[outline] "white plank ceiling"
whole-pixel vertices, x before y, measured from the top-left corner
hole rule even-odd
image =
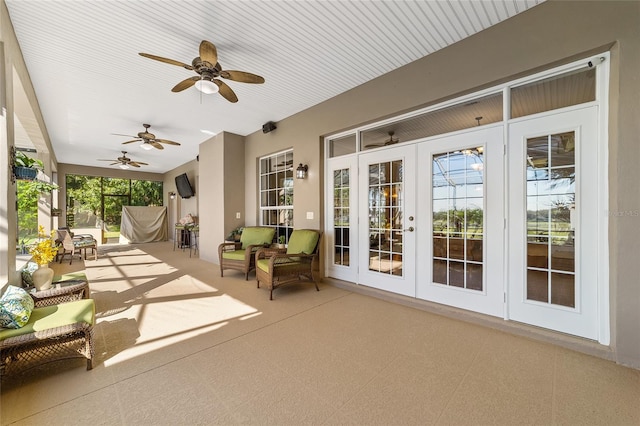
[[[423,57],[535,6],[544,0],[402,1],[119,1],[5,0],[33,83],[57,160],[63,163],[105,167],[110,164],[96,160],[117,158],[124,149],[133,160],[150,163],[139,170],[162,173],[196,158],[201,142],[222,131],[245,135],[259,130],[266,121],[279,121],[399,67]],[[196,74],[183,68],[138,56],[140,51],[190,64],[197,55],[200,40],[208,40],[216,45],[222,69],[247,71],[263,76],[266,81],[262,86],[225,80],[240,99],[234,105],[218,95],[201,95],[194,87],[174,94],[170,89],[179,82]],[[142,123],[149,123],[156,137],[180,142],[182,147],[168,146],[163,150],[144,151],[137,144],[121,145],[129,139],[113,133],[134,135],[143,130]]]

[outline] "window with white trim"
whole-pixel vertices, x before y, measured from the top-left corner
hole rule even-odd
[[[260,225],[276,228],[275,238],[277,242],[287,242],[293,229],[293,182],[294,176],[293,149],[284,151],[260,158],[259,167],[260,182],[259,186],[260,196]]]

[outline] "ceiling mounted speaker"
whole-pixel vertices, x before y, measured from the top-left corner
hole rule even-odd
[[[275,123],[270,121],[270,122],[265,123],[262,127],[263,134],[264,133],[268,133],[276,129],[276,127]]]

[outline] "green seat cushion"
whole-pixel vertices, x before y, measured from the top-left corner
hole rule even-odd
[[[292,258],[290,259],[279,259],[279,263],[274,264],[274,268],[278,268],[279,271],[286,271],[286,269],[280,269],[289,266],[295,266],[299,265],[299,261],[296,260],[300,258]],[[256,267],[267,273],[269,272],[269,268],[270,258],[260,259],[257,262]]]
[[[26,325],[18,329],[0,329],[0,340],[21,335],[82,322],[93,325],[95,321],[95,305],[93,299],[83,299],[79,300],[35,309],[34,308]]]
[[[301,254],[299,253],[311,254],[314,252],[318,242],[319,236],[318,232],[311,230],[294,230],[291,235],[289,241],[287,248],[287,254]]]
[[[241,242],[241,246],[244,250],[250,245],[260,245],[271,244],[275,233],[275,228],[263,227],[245,227],[241,235],[240,242]]]
[[[246,250],[236,250],[232,251],[223,251],[222,254],[223,259],[235,260],[244,261],[245,259]]]
[[[73,280],[79,280],[88,281],[85,273],[83,272],[71,272],[65,274],[59,275],[55,275],[53,279],[53,282],[57,282]]]

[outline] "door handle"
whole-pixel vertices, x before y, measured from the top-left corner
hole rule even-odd
[[[403,228],[403,232],[407,232],[406,231],[410,232],[414,232],[414,227],[412,226],[408,227],[410,228],[404,229]]]

